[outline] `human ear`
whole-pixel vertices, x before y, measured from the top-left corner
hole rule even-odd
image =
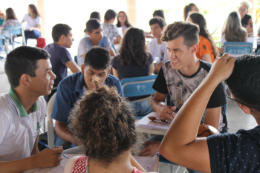
[[[191,52],[192,54],[196,54],[197,50],[198,52],[198,46],[199,48],[198,44],[194,44],[191,48]]]
[[[108,77],[111,71],[111,68],[109,68],[107,72],[106,79]]]
[[[20,82],[27,86],[30,86],[31,85],[30,80],[28,75],[24,74],[23,73],[20,79]]]
[[[242,104],[239,104],[239,107],[245,112],[243,113],[250,114],[251,114],[251,109],[248,107]]]
[[[81,73],[84,74],[84,64],[82,64],[81,67]]]

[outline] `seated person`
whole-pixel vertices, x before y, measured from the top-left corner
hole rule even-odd
[[[114,45],[114,38],[116,38],[115,40],[115,44],[116,44],[120,43],[121,39],[121,37],[118,31],[118,30],[117,26],[113,24],[115,19],[116,19],[117,14],[114,10],[110,9],[106,11],[104,18],[104,23],[102,24],[103,30],[103,34],[108,37],[112,45],[113,43]]]
[[[252,17],[249,15],[248,14],[250,7],[251,2],[248,1],[248,0],[244,0],[240,2],[240,6],[238,7],[238,11],[240,15],[241,19],[241,23],[243,27],[247,30],[248,34],[248,36],[253,36],[253,24]]]
[[[131,25],[133,24],[129,23],[127,15],[124,11],[120,11],[118,14],[117,18],[117,22],[116,26],[119,28],[117,29],[122,28],[122,35],[124,35],[129,28],[133,26]]]
[[[149,52],[152,56],[153,60],[154,60],[158,61],[155,63],[157,63],[154,70],[154,73],[158,73],[163,63],[169,60],[167,52],[166,43],[167,42],[162,42],[161,39],[162,33],[165,26],[166,25],[164,21],[161,17],[153,17],[149,22],[149,24],[151,28],[151,33],[152,33],[154,37],[151,42],[149,42],[148,46],[148,50]]]
[[[55,76],[51,69],[51,64],[49,60],[50,57],[48,53],[44,50],[36,48],[22,46],[13,50],[7,55],[5,63],[5,71],[11,87],[9,93],[4,93],[0,94],[0,141],[0,172],[8,173],[11,172],[22,172],[31,169],[49,167],[53,167],[59,164],[61,160],[61,156],[57,153],[62,153],[63,149],[60,147],[55,147],[51,149],[46,149],[40,152],[38,151],[39,130],[43,123],[46,112],[46,103],[42,95],[46,95],[50,94]]]
[[[81,72],[76,73],[69,76],[63,79],[60,83],[58,87],[56,97],[54,103],[52,112],[51,117],[56,120],[55,127],[55,146],[63,146],[66,148],[77,145],[79,145],[79,143],[76,139],[67,128],[69,114],[70,110],[74,107],[74,104],[84,92],[93,88],[94,87],[93,82],[93,78],[97,77],[101,83],[103,83],[111,87],[116,87],[119,93],[122,97],[122,87],[120,82],[117,78],[110,74],[110,65],[111,61],[109,53],[106,49],[99,47],[93,47],[86,53],[84,64],[81,65]]]
[[[195,12],[199,13],[199,8],[195,5],[197,4],[191,3],[185,6],[183,11],[185,11],[183,13],[184,21],[186,21],[188,16],[193,12]]]
[[[79,44],[78,50],[78,54],[77,58],[78,62],[78,66],[82,67],[81,66],[83,63],[84,65],[84,59],[86,54],[93,46],[97,46],[102,47],[109,51],[110,56],[113,57],[115,56],[115,53],[107,36],[105,36],[101,34],[102,30],[101,25],[97,19],[90,19],[86,24],[86,31],[89,36],[82,39]]]
[[[6,27],[17,26],[21,25],[21,24],[17,18],[15,13],[13,9],[12,8],[8,8],[7,10],[6,8],[6,19],[3,23],[3,24],[2,26],[4,31],[6,29]]]
[[[153,14],[153,18],[157,17],[161,17],[164,21],[165,20],[164,11],[162,10],[155,10]]]
[[[160,147],[160,153],[169,160],[178,164],[198,171],[215,173],[220,172],[230,173],[237,172],[259,172],[260,168],[260,156],[259,152],[260,144],[260,128],[259,124],[260,110],[260,103],[259,99],[260,95],[259,89],[260,83],[260,73],[259,68],[260,60],[259,56],[247,55],[235,58],[231,57],[227,53],[225,55],[217,59],[212,68],[208,76],[179,111],[172,123]],[[196,132],[198,129],[202,115],[214,90],[222,80],[226,80],[226,83],[232,96],[230,99],[236,102],[239,107],[247,114],[251,114],[257,122],[258,126],[249,130],[240,129],[234,134],[229,133],[217,135],[213,135],[206,138],[196,138]]]
[[[25,38],[26,44],[29,38],[38,39],[41,35],[40,28],[41,24],[41,20],[42,20],[40,15],[35,5],[31,4],[30,4],[28,8],[28,14],[25,15],[22,22],[27,22],[26,29],[24,32],[25,36]]]
[[[94,89],[85,93],[82,98],[77,101],[73,110],[71,113],[69,118],[71,122],[70,128],[74,136],[75,136],[82,142],[85,153],[86,156],[77,156],[70,159],[65,168],[65,173],[77,173],[81,171],[93,173],[96,172],[124,172],[141,173],[145,171],[135,160],[131,155],[131,150],[137,141],[137,134],[135,128],[135,119],[132,113],[129,105],[118,93],[114,88],[110,88],[104,85],[100,85],[97,80],[93,82]]]
[[[56,78],[54,81],[54,88],[57,88],[58,85],[61,80],[67,76],[67,68],[68,68],[74,73],[78,72],[81,70],[80,69],[77,65],[72,59],[70,54],[66,48],[70,48],[72,44],[73,40],[72,36],[71,27],[65,24],[56,24],[52,29],[52,36],[54,43],[52,43],[44,47],[44,48],[51,56],[50,60],[52,65],[53,71],[56,76]],[[56,91],[56,89],[53,89],[50,95],[46,96],[45,95],[45,100],[48,102],[51,97]]]
[[[156,91],[152,102],[153,110],[158,113],[160,118],[167,119],[173,119],[175,115],[174,111],[179,110],[182,104],[184,104],[207,76],[210,72],[211,64],[196,58],[196,53],[198,49],[199,34],[199,28],[194,24],[182,22],[175,22],[175,23],[168,25],[164,31],[162,38],[162,41],[166,41],[170,61],[163,64],[153,86]],[[200,122],[214,127],[220,131],[218,132],[224,132],[226,129],[226,125],[223,121],[225,111],[221,112],[221,106],[226,105],[226,99],[222,82],[216,88],[203,112],[201,113],[202,117]],[[147,155],[152,156],[158,151],[160,142],[164,136],[155,136],[145,143],[144,142],[145,148],[141,151],[141,155]],[[168,94],[174,104],[169,106],[164,104],[164,102]]]
[[[218,57],[219,54],[218,49],[214,42],[213,38],[207,29],[206,21],[203,15],[199,13],[193,13],[189,15],[187,19],[187,22],[190,22],[198,26],[199,28],[199,47],[197,52],[196,55],[198,59],[211,63],[213,63],[216,57]]]
[[[120,54],[112,60],[112,65],[113,75],[121,80],[124,78],[137,77],[144,76],[148,76],[152,74],[154,70],[153,60],[151,55],[146,51],[145,40],[145,36],[143,31],[137,28],[131,28],[127,30],[127,31],[122,41],[122,45],[120,49]],[[134,111],[136,116],[144,116],[152,111],[151,101],[151,97],[148,95],[144,96],[134,97],[127,98],[131,101],[130,103]]]
[[[95,19],[99,20],[100,23],[101,21],[100,13],[95,11],[96,12],[92,12],[90,15],[90,19]],[[86,37],[90,36],[87,34],[87,29],[84,30],[85,36]]]

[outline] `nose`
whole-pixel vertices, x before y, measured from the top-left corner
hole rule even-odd
[[[52,80],[56,79],[56,75],[52,72],[54,71],[51,71],[51,80]]]

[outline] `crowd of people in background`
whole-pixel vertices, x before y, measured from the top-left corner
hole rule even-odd
[[[245,169],[241,172],[257,172],[260,168],[259,141],[260,127],[249,130],[241,130],[234,134],[229,134],[226,119],[227,108],[226,91],[222,81],[226,80],[231,95],[230,99],[234,100],[245,113],[252,114],[258,124],[260,124],[259,91],[259,72],[260,58],[253,55],[244,55],[236,59],[223,51],[224,42],[246,42],[253,33],[253,25],[252,18],[248,13],[250,6],[249,1],[243,1],[239,4],[238,11],[230,12],[226,20],[221,33],[221,46],[217,47],[211,34],[208,30],[206,20],[196,4],[192,3],[185,6],[183,12],[183,21],[178,21],[166,24],[163,10],[155,10],[148,23],[151,31],[147,33],[131,24],[126,12],[122,11],[118,13],[111,9],[105,12],[103,23],[99,12],[95,11],[91,13],[84,30],[84,37],[79,42],[77,55],[74,59],[67,49],[71,47],[73,42],[72,26],[60,23],[53,26],[52,31],[53,42],[41,48],[22,46],[15,49],[6,56],[5,71],[11,86],[9,93],[0,94],[0,172],[19,172],[35,168],[53,167],[60,163],[63,150],[83,145],[85,156],[77,156],[69,160],[65,169],[65,173],[91,172],[125,172],[142,173],[147,171],[134,159],[131,153],[135,145],[140,142],[135,127],[135,118],[157,111],[160,119],[173,121],[166,135],[156,135],[143,141],[143,148],[138,152],[140,156],[153,156],[158,152],[166,159],[174,163],[187,167],[189,173],[208,172],[234,172]],[[35,5],[29,4],[28,12],[20,23],[12,7],[5,10],[5,14],[0,12],[0,19],[4,19],[2,25],[2,32],[7,39],[12,39],[8,33],[8,27],[23,26],[26,43],[29,38],[41,39],[41,31],[42,19]],[[124,98],[121,80],[127,78],[150,76],[157,74],[153,87],[156,94]],[[38,151],[39,130],[43,124],[47,104],[52,97],[55,97],[51,116],[55,121],[55,148]],[[203,138],[196,138],[200,123],[204,123],[216,129],[221,134]],[[68,67],[73,74],[67,76]]]

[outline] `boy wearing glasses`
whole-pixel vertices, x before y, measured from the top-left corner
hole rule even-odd
[[[192,169],[203,172],[213,172],[211,173],[223,172],[227,173],[232,172],[259,172],[260,168],[260,125],[250,130],[239,129],[236,134],[225,134],[213,135],[206,138],[197,138],[196,133],[200,124],[201,114],[204,110],[213,92],[220,82],[225,80],[233,99],[242,110],[247,114],[251,114],[255,119],[258,125],[260,124],[260,88],[260,69],[259,71],[260,60],[260,56],[246,55],[236,58],[230,57],[229,53],[215,60],[212,69],[207,77],[181,109],[176,116],[169,129],[160,146],[160,153],[166,158],[171,161]],[[200,99],[200,103],[196,101]]]
[[[241,23],[243,27],[247,29],[248,35],[249,36],[253,35],[253,23],[252,18],[251,16],[247,14],[249,9],[250,9],[250,2],[247,0],[245,0],[240,3],[240,8],[239,6],[238,11],[240,15],[241,19]]]

